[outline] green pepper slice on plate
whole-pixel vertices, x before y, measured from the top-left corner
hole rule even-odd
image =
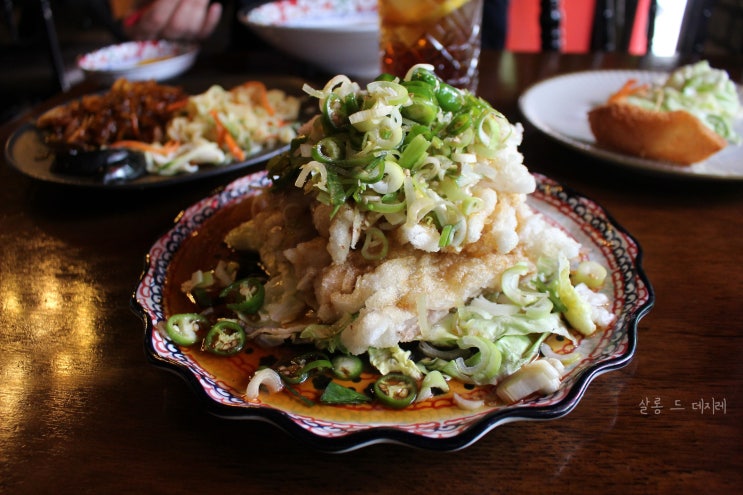
[[[331,361],[332,363],[333,374],[338,378],[344,380],[352,380],[358,378],[361,374],[363,370],[363,362],[358,356],[341,354],[333,357]]]
[[[245,332],[241,325],[234,320],[225,319],[219,321],[211,327],[203,342],[202,349],[212,353],[223,356],[232,356],[242,351],[245,346],[247,340]]]
[[[260,279],[251,277],[239,280],[227,286],[221,291],[220,296],[225,302],[227,307],[237,312],[251,314],[256,313],[264,303],[265,291],[263,284]]]
[[[293,384],[297,384],[302,383],[308,379],[311,371],[325,369],[332,369],[333,365],[324,353],[317,351],[312,351],[292,358],[279,364],[276,368],[276,370],[284,381]]]
[[[168,336],[174,343],[184,346],[190,346],[195,344],[199,339],[199,332],[207,327],[208,321],[205,316],[195,313],[181,313],[170,316],[165,323],[165,329]]]
[[[413,403],[417,396],[418,388],[416,381],[412,378],[406,375],[399,373],[389,373],[377,379],[373,386],[374,393],[379,402],[385,406],[395,409],[402,409]]]

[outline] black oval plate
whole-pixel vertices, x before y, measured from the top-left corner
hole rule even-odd
[[[44,142],[42,134],[31,121],[21,125],[8,139],[5,149],[6,161],[14,168],[28,177],[46,182],[91,188],[116,189],[140,189],[173,185],[228,173],[243,169],[258,167],[274,156],[288,149],[289,145],[276,146],[262,150],[247,157],[244,161],[236,162],[221,166],[204,166],[194,173],[169,176],[147,174],[129,181],[105,184],[99,178],[58,173],[51,170],[55,157],[54,153]],[[304,81],[292,78],[269,78],[262,81],[270,88],[281,89],[292,96],[303,97],[302,87]],[[309,106],[305,100],[300,110],[299,121],[303,122],[317,111],[313,101]],[[246,76],[245,80],[258,79]]]

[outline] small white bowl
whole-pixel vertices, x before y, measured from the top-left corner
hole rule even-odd
[[[135,41],[108,46],[82,56],[77,61],[78,66],[86,76],[93,78],[103,83],[112,83],[121,77],[131,81],[156,80],[161,81],[175,77],[186,71],[194,64],[199,50],[197,45],[189,43],[181,43],[161,40]]]
[[[334,75],[341,74],[359,78],[372,79],[380,74],[379,24],[376,0],[326,0],[322,2],[315,0],[280,0],[238,12],[238,19],[263,39],[281,51],[311,63]]]

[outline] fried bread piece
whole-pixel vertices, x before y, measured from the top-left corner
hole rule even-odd
[[[619,101],[606,104],[592,109],[588,115],[591,130],[599,144],[622,152],[646,158],[667,161],[682,165],[689,165],[703,160],[727,146],[726,140],[706,126],[697,118],[685,110],[665,111],[649,110],[632,104]]]

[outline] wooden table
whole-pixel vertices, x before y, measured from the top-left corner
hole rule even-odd
[[[143,267],[143,256],[181,210],[233,177],[223,177],[161,189],[104,192],[71,188],[33,181],[5,165],[0,170],[3,193],[0,207],[0,493],[410,493],[736,493],[742,485],[743,421],[743,191],[740,183],[688,180],[642,173],[589,158],[552,141],[527,125],[522,151],[531,170],[544,173],[600,203],[639,241],[644,251],[644,267],[656,292],[656,307],[640,322],[637,355],[626,368],[597,377],[574,412],[555,421],[511,423],[497,428],[457,454],[422,451],[396,445],[376,445],[346,454],[318,453],[266,423],[222,420],[207,413],[181,379],[151,366],[144,355],[142,322],[129,309],[129,299]],[[636,58],[624,55],[515,54],[488,52],[483,55],[480,93],[512,120],[521,120],[516,99],[528,85],[558,73],[605,68],[669,68],[682,60]],[[275,66],[243,55],[216,57],[196,68],[193,77],[233,77],[256,67],[307,77],[319,74],[288,62]],[[740,82],[743,59],[711,59]],[[664,408],[640,410],[645,399]],[[697,409],[714,402],[726,405],[724,409]],[[3,143],[12,130],[12,125],[3,128]]]

